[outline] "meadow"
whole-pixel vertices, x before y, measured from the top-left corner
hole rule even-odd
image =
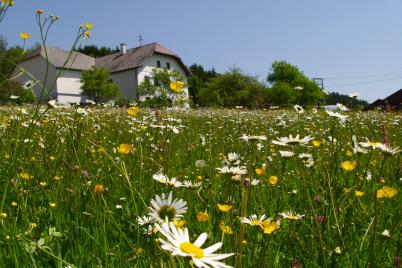
[[[401,264],[401,200],[402,164],[398,146],[402,145],[401,114],[377,111],[363,112],[326,112],[322,110],[284,110],[250,111],[241,109],[155,110],[90,106],[86,108],[54,109],[49,107],[3,106],[0,110],[0,224],[0,267],[290,267],[393,267]]]

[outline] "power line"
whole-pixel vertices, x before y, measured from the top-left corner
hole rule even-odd
[[[400,77],[395,77],[387,79],[375,80],[367,81],[363,82],[351,83],[339,84],[329,85],[326,87],[333,87],[350,86],[358,85],[369,84],[378,83],[388,81],[397,80],[402,79],[402,76],[398,76]]]
[[[327,80],[339,80],[346,79],[363,78],[377,77],[381,77],[392,76],[399,75],[402,73],[400,72],[394,72],[396,73],[379,74],[363,75],[347,76],[329,77],[323,77]]]

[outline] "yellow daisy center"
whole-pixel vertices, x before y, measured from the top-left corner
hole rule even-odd
[[[158,215],[163,221],[166,217],[170,221],[174,219],[176,215],[176,211],[174,207],[165,205],[158,210]]]
[[[202,249],[189,242],[184,242],[180,244],[180,249],[185,253],[189,254],[193,254],[196,258],[200,259],[204,257],[204,253]]]
[[[251,220],[250,223],[250,225],[255,226],[261,226],[262,222],[259,220]]]

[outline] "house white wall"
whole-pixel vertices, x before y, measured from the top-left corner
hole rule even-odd
[[[41,82],[37,84],[33,88],[36,97],[39,98],[41,95],[43,87],[43,84],[46,72],[46,61],[42,56],[38,56],[26,60],[20,63],[14,70],[11,77],[16,77],[15,81],[23,85],[26,82],[30,80],[35,81],[37,80]],[[46,100],[50,97],[56,97],[56,84],[57,70],[54,66],[49,63],[49,66],[45,90],[42,95],[42,100]]]
[[[167,55],[159,54],[154,54],[144,63],[144,67],[138,70],[138,82],[139,84],[143,82],[145,78],[145,76],[150,76],[151,73],[154,68],[157,68],[157,61],[159,60],[161,63],[161,68],[165,68],[167,67],[167,63],[170,63],[170,69],[178,71],[184,78],[183,82],[187,83],[186,74],[182,67],[179,64],[177,60],[173,57]]]
[[[73,70],[63,70],[58,79],[57,77],[57,101],[63,103],[78,103],[83,102],[83,98],[81,94],[81,88],[82,84],[80,80],[81,80],[81,71]]]
[[[119,88],[125,98],[132,99],[136,98],[137,78],[137,70],[135,69],[130,69],[132,70],[127,70],[122,72],[112,73],[111,76],[112,82],[116,84]]]
[[[179,63],[175,58],[167,55],[159,54],[154,54],[152,57],[148,58],[143,67],[138,70],[138,84],[141,84],[144,80],[146,76],[151,76],[153,69],[158,68],[157,65],[157,61],[159,60],[161,64],[161,68],[165,68],[167,67],[167,63],[170,63],[170,70],[174,70],[178,71],[180,75],[182,75],[184,79],[183,82],[187,84],[187,77],[185,71]],[[188,98],[188,89],[184,87],[183,91],[187,96]]]

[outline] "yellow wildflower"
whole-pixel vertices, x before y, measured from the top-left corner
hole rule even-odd
[[[269,234],[271,234],[278,230],[280,227],[280,225],[276,222],[268,219],[264,221],[263,220],[261,227],[262,228],[264,233]]]
[[[347,156],[350,157],[353,155],[353,152],[349,150],[347,150],[346,153]]]
[[[265,168],[256,168],[255,171],[258,176],[263,176],[267,173],[266,172]]]
[[[377,198],[391,198],[398,194],[398,190],[394,188],[386,186],[385,186],[378,190],[376,194]]]
[[[45,181],[42,181],[39,183],[41,187],[45,187],[49,184]]]
[[[278,180],[277,176],[270,176],[269,179],[269,183],[272,185],[276,185],[278,181]]]
[[[221,222],[219,226],[221,230],[224,234],[233,234],[233,230],[232,229],[230,226],[227,226],[223,223],[225,222]]]
[[[90,38],[91,34],[91,32],[90,31],[86,31],[85,34],[85,35],[86,38]]]
[[[25,32],[21,32],[19,35],[22,39],[26,40],[30,38],[31,34]]]
[[[86,23],[85,26],[85,28],[89,30],[92,29],[93,29],[93,25],[90,23]]]
[[[171,82],[170,85],[170,89],[175,92],[178,93],[180,93],[182,90],[184,86],[184,83],[180,81],[175,81],[177,82]]]
[[[321,145],[321,141],[317,140],[313,140],[312,142],[313,146],[318,147]]]
[[[106,190],[105,189],[104,185],[100,184],[96,184],[94,190],[95,193],[102,193]]]
[[[358,197],[360,197],[364,195],[364,192],[360,191],[355,190],[357,191],[355,191],[355,196]]]
[[[118,152],[122,154],[127,155],[131,153],[132,149],[133,146],[130,144],[120,144],[117,148]]]
[[[209,220],[209,216],[207,212],[198,212],[197,215],[197,220],[200,222],[204,222]]]
[[[49,205],[50,208],[55,208],[57,206],[56,203],[52,202],[50,202]]]
[[[218,208],[220,211],[225,213],[230,211],[230,209],[234,206],[223,204],[217,204]]]
[[[15,207],[19,206],[18,205],[16,201],[12,201],[11,206]]]
[[[127,109],[127,114],[134,117],[138,114],[139,110],[139,108],[137,107],[131,107]]]
[[[25,172],[23,172],[19,174],[20,178],[26,180],[30,180],[34,178],[33,176]]]
[[[356,168],[357,164],[357,162],[355,161],[350,161],[349,160],[342,162],[342,164],[341,165],[344,170],[348,172],[354,170]]]

